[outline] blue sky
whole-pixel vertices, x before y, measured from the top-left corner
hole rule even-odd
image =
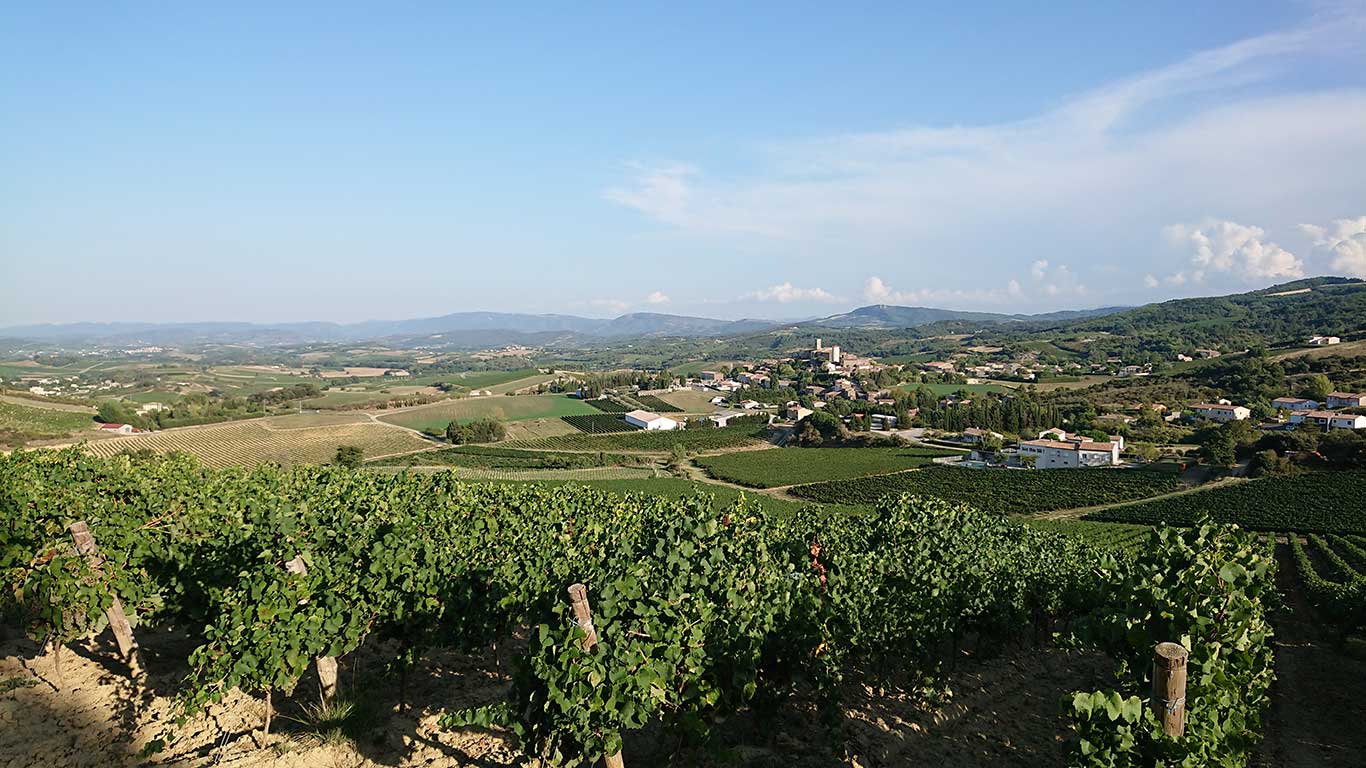
[[[143,3],[11,3],[0,9],[0,324],[97,320],[350,320],[422,316],[474,309],[611,315],[631,311],[784,318],[832,313],[871,302],[1041,312],[1243,290],[1310,274],[1366,274],[1366,10],[1362,3],[1071,3],[979,5],[972,9],[785,3],[458,8],[456,4],[223,4],[213,11]]]

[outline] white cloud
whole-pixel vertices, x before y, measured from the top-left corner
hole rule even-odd
[[[1013,122],[955,126],[918,126],[760,143],[736,166],[714,176],[689,165],[641,168],[606,197],[682,230],[739,239],[746,253],[768,248],[789,258],[818,260],[835,249],[896,285],[949,285],[974,294],[983,275],[1021,276],[1022,292],[1036,300],[1143,291],[1142,270],[1128,282],[1106,279],[1097,292],[1046,277],[1065,258],[1097,272],[1092,254],[1103,253],[1111,264],[1141,264],[1150,257],[1151,233],[1163,225],[1202,211],[1229,211],[1277,232],[1350,195],[1366,195],[1366,183],[1358,169],[1366,166],[1366,77],[1352,76],[1315,92],[1299,74],[1332,56],[1334,71],[1366,73],[1366,12],[1328,10],[1291,29],[1238,41],[1062,100],[1057,106]],[[1241,274],[1291,276],[1304,264],[1283,249],[1256,237],[1233,250]],[[1222,273],[1168,257],[1168,264],[1147,266],[1158,279],[1181,272],[1186,281]],[[1211,262],[1220,259],[1216,232],[1209,230]],[[1169,235],[1194,250],[1188,232],[1174,230]]]
[[[747,293],[740,297],[743,300],[784,303],[799,302],[812,302],[831,303],[843,301],[821,288],[798,288],[789,281],[781,284]]]
[[[1152,274],[1150,273],[1145,275],[1144,282],[1145,287],[1150,288],[1157,288],[1159,285],[1159,280]]]
[[[597,298],[583,302],[590,308],[618,313],[624,312],[631,305],[627,302],[619,299],[605,298]]]
[[[1334,220],[1329,228],[1306,224],[1300,225],[1301,230],[1311,237],[1316,248],[1328,251],[1333,257],[1331,265],[1334,272],[1347,276],[1366,278],[1366,215],[1356,219],[1344,219]]]
[[[1232,273],[1246,280],[1262,280],[1276,278],[1296,278],[1305,275],[1303,260],[1274,243],[1266,240],[1266,232],[1259,227],[1240,224],[1236,222],[1207,218],[1197,226],[1171,225],[1163,229],[1164,236],[1176,243],[1184,241],[1195,248],[1190,260],[1192,280],[1199,283],[1210,273]]]
[[[670,297],[658,290],[649,294],[645,299],[645,303],[652,305],[658,305],[665,304],[670,302]]]

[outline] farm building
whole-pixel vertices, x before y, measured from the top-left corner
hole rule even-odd
[[[677,421],[651,412],[640,410],[634,410],[625,414],[625,419],[627,423],[644,430],[659,430],[664,431],[677,429],[680,425]]]
[[[879,414],[870,414],[869,421],[870,429],[874,431],[888,431],[897,428],[899,421],[897,417],[893,415]]]
[[[119,434],[132,434],[142,431],[129,424],[109,423],[100,425],[99,430]]]
[[[799,421],[807,416],[811,415],[813,411],[799,405],[793,404],[789,404],[784,413],[785,417],[792,421]]]
[[[1035,468],[1074,468],[1119,465],[1120,444],[1113,442],[1107,442],[1036,440],[1020,442],[1019,449],[1021,456],[1035,456]]]
[[[1331,409],[1353,407],[1361,407],[1366,406],[1366,393],[1358,393],[1332,392],[1327,395],[1326,404],[1327,408]]]
[[[976,444],[981,442],[987,434],[999,439],[1003,439],[1003,435],[997,432],[974,427],[970,427],[962,431],[962,440],[967,443]]]
[[[1307,341],[1308,345],[1319,346],[1325,346],[1339,344],[1341,341],[1340,337],[1334,336],[1312,335]]]
[[[731,420],[737,417],[749,415],[742,411],[732,410],[728,410],[715,413],[708,417],[717,427],[724,427],[728,426]]]
[[[1252,412],[1246,407],[1228,404],[1217,404],[1199,403],[1191,406],[1191,410],[1200,416],[1216,422],[1227,422],[1248,419]]]
[[[1284,397],[1278,397],[1271,401],[1272,407],[1276,409],[1295,411],[1312,411],[1319,409],[1319,403],[1315,401],[1302,398]]]

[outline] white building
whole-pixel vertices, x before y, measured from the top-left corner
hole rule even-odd
[[[102,431],[120,434],[133,434],[139,431],[133,426],[128,424],[106,423],[99,426]]]
[[[1217,404],[1199,403],[1191,406],[1191,410],[1204,418],[1218,422],[1228,422],[1236,420],[1244,420],[1250,417],[1251,413],[1249,409],[1242,406],[1227,404]]]
[[[1361,429],[1366,428],[1366,415],[1348,414],[1330,411],[1293,412],[1289,418],[1290,423],[1295,424],[1306,422],[1315,424],[1325,429]]]
[[[1307,341],[1308,345],[1319,346],[1325,346],[1339,344],[1341,340],[1340,337],[1332,336],[1313,335]]]
[[[1366,406],[1366,393],[1356,393],[1335,392],[1327,394],[1326,406],[1330,409]]]
[[[870,430],[877,431],[889,431],[897,428],[899,421],[897,417],[893,415],[881,414],[874,413],[869,416],[869,424]]]
[[[1272,407],[1276,409],[1294,411],[1309,411],[1318,410],[1320,403],[1309,399],[1288,397],[1280,397],[1272,400],[1271,403]]]
[[[742,411],[732,410],[728,410],[715,413],[708,417],[717,427],[724,427],[728,426],[730,421],[737,417],[749,415]]]
[[[962,439],[966,442],[973,444],[981,443],[986,436],[990,435],[998,439],[1003,439],[1004,437],[1001,433],[974,427],[970,427],[962,431]]]
[[[625,419],[627,423],[644,430],[673,430],[679,428],[679,423],[673,419],[650,412],[641,410],[635,410],[625,414]]]
[[[1074,468],[1119,465],[1120,444],[1113,442],[1100,443],[1084,441],[1074,441],[1032,440],[1019,443],[1019,451],[1022,456],[1034,456],[1036,468]]]

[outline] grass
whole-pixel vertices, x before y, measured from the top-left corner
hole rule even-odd
[[[427,429],[444,430],[450,421],[467,422],[482,418],[495,418],[502,421],[513,422],[530,419],[557,418],[561,416],[595,414],[599,412],[577,399],[561,394],[550,395],[490,396],[464,398],[408,409],[381,417],[382,421],[419,430]]]
[[[922,448],[786,448],[782,449],[739,452],[699,458],[696,462],[712,477],[750,487],[763,488],[846,479],[909,469],[930,464],[935,456],[958,455],[958,451]]]
[[[516,421],[506,424],[506,441],[526,441],[577,434],[579,431],[559,418],[553,419],[540,419]]]
[[[36,439],[44,437],[59,437],[94,427],[95,423],[91,414],[39,407],[30,407],[7,401],[0,401],[0,430],[13,430],[29,434]]]
[[[370,458],[430,448],[431,443],[407,431],[369,422],[336,424],[318,423],[311,426],[290,416],[284,417],[286,426],[276,426],[272,420],[255,420],[184,428],[116,438],[88,443],[85,449],[95,455],[108,457],[126,451],[150,450],[160,453],[179,451],[193,454],[210,467],[249,466],[270,462],[288,465],[330,463],[340,445],[356,445]]]
[[[711,404],[710,400],[720,394],[713,391],[704,392],[693,390],[681,390],[658,396],[660,400],[681,409],[683,413],[708,414],[716,411],[718,407]]]

